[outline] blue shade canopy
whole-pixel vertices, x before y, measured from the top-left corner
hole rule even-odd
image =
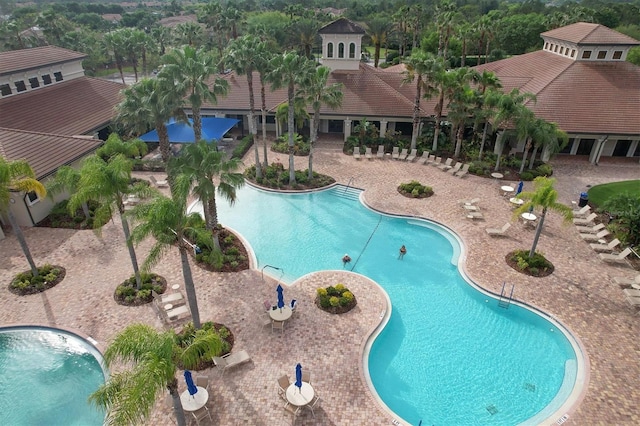
[[[295,386],[301,389],[302,385],[302,368],[300,363],[299,362],[296,366],[296,377]]]
[[[517,187],[516,195],[517,195],[522,192],[524,183],[522,182],[524,181],[520,181]]]
[[[202,139],[208,141],[217,140],[221,140],[224,134],[237,124],[240,120],[228,118],[202,117]],[[172,119],[166,124],[170,143],[195,143],[195,135],[193,129],[193,120],[189,118],[189,124]],[[153,130],[139,137],[142,141],[149,142],[159,142],[157,130]]]
[[[285,306],[283,293],[283,289],[281,285],[279,284],[276,289],[277,293],[277,305],[280,309],[284,307]]]
[[[184,375],[187,386],[188,391],[190,395],[195,395],[198,391],[197,386],[195,385],[193,381],[192,374],[189,370],[184,370]]]

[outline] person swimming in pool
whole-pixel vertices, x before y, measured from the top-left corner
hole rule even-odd
[[[403,259],[404,255],[406,254],[407,250],[405,246],[406,245],[402,245],[399,251],[399,258],[397,259]]]
[[[351,259],[349,255],[347,254],[346,253],[342,259],[343,263],[343,266],[346,266],[347,263],[351,262]]]

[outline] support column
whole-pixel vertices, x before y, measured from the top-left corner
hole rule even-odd
[[[501,154],[504,148],[504,131],[498,131],[494,148],[494,154],[499,155]]]
[[[386,120],[381,120],[380,123],[379,137],[384,138],[386,134],[387,130],[388,121]]]
[[[345,119],[344,122],[344,139],[345,143],[347,139],[350,135],[351,137],[351,132],[352,120],[348,119]]]
[[[604,146],[608,140],[608,136],[606,136],[596,140],[593,147],[589,157],[589,162],[592,164],[597,165],[600,159]]]
[[[640,141],[640,140],[635,139],[637,140],[631,140],[630,146],[626,156],[627,157],[632,158],[637,148]]]
[[[574,138],[572,146],[569,154],[572,155],[576,155],[581,139],[580,137],[575,137],[577,138]]]

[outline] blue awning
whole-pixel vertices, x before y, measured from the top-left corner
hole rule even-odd
[[[227,132],[239,122],[239,119],[209,117],[202,117],[202,139],[209,141],[215,140],[220,141],[225,133]],[[172,119],[167,123],[167,127],[170,143],[195,143],[195,136],[192,126],[193,120],[189,118],[189,124]],[[149,142],[159,142],[157,131],[153,130],[139,137],[142,141]]]

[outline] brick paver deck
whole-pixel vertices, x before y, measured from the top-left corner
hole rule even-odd
[[[563,225],[557,214],[549,213],[538,247],[555,264],[555,272],[549,277],[537,279],[517,273],[505,264],[504,255],[515,248],[529,248],[534,232],[515,222],[505,238],[490,238],[483,229],[499,226],[512,219],[508,201],[501,197],[496,181],[472,176],[460,180],[431,166],[387,160],[356,160],[341,153],[340,144],[324,142],[315,152],[315,170],[335,177],[338,182],[365,189],[364,200],[374,208],[393,213],[420,216],[445,224],[461,236],[465,246],[464,270],[477,284],[497,293],[503,281],[516,284],[515,298],[543,309],[562,322],[580,338],[590,359],[590,380],[583,402],[570,414],[569,423],[583,425],[640,425],[640,369],[639,318],[625,301],[622,292],[611,278],[636,274],[630,267],[603,264],[571,225]],[[292,422],[276,392],[276,379],[284,373],[293,377],[295,363],[300,362],[311,371],[313,384],[323,401],[314,418],[307,409],[296,424],[349,425],[389,425],[394,418],[381,409],[365,383],[362,362],[365,339],[377,326],[387,302],[377,286],[367,278],[342,271],[328,271],[308,275],[287,289],[287,298],[297,298],[301,306],[282,336],[260,326],[257,316],[265,299],[272,299],[275,282],[254,269],[235,274],[213,273],[193,267],[202,321],[211,320],[228,325],[236,336],[236,348],[248,350],[253,362],[233,368],[221,378],[215,368],[203,372],[211,377],[209,408],[217,425],[284,425]],[[13,234],[0,242],[0,294],[3,301],[0,324],[25,323],[73,328],[96,339],[103,350],[115,333],[134,321],[162,327],[150,306],[130,308],[117,305],[113,300],[114,287],[133,273],[118,220],[105,226],[100,238],[92,232],[39,228],[25,229],[25,234],[37,264],[60,264],[68,270],[63,283],[41,294],[18,298],[6,289],[11,277],[28,267]],[[599,166],[590,166],[585,160],[565,157],[553,161],[561,202],[569,203],[591,184],[638,178],[640,171],[637,161],[604,159]],[[333,317],[312,306],[316,288],[344,281],[358,298],[358,306],[348,314]],[[396,193],[397,184],[414,179],[433,187],[436,195],[424,200],[407,199]],[[183,283],[178,255],[169,255],[153,270],[167,278],[170,284]],[[473,221],[466,218],[456,201],[478,196],[485,220]],[[172,409],[160,398],[148,424],[174,425]],[[138,248],[139,259],[143,259],[151,244],[145,243]],[[286,165],[286,156],[271,153],[270,162],[278,158]],[[298,168],[306,168],[306,158],[297,158]],[[252,164],[252,151],[245,158],[245,164]]]

